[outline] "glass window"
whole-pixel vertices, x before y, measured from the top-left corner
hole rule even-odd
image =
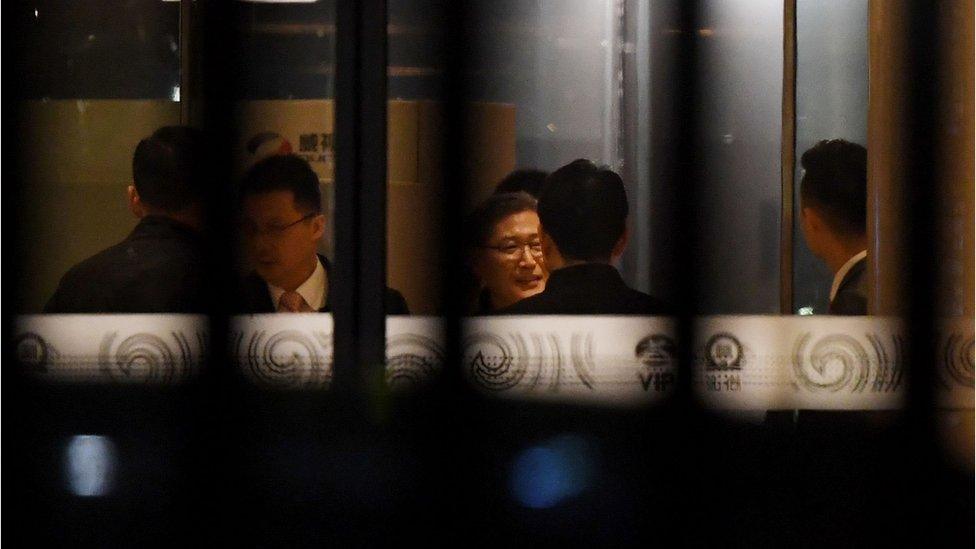
[[[10,14],[17,22],[22,55],[17,70],[22,74],[16,115],[20,145],[16,148],[20,165],[18,187],[20,196],[19,229],[31,239],[17,249],[20,292],[15,296],[18,311],[28,313],[40,312],[54,293],[60,279],[73,265],[126,237],[137,222],[126,206],[126,187],[132,183],[132,156],[138,142],[161,126],[180,124],[179,3],[144,0],[73,2],[39,0],[12,4]],[[57,212],[57,223],[50,223],[50,212]]]
[[[863,145],[867,144],[868,77],[868,1],[860,0],[832,3],[829,10],[818,2],[799,0],[796,9],[796,158],[794,195],[793,314],[826,314],[833,274],[823,261],[814,255],[805,241],[801,225],[801,182],[803,175],[801,159],[804,152],[822,140],[839,138]]]
[[[33,0],[12,4],[9,14],[22,37],[25,55],[22,62],[29,63],[29,70],[24,70],[24,79],[18,86],[21,97],[33,99],[168,99],[178,102],[180,90],[179,2],[152,0],[97,0],[93,2],[76,2],[61,0]]]

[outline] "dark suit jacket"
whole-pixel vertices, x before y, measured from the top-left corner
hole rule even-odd
[[[842,280],[837,292],[828,309],[830,315],[843,315],[858,316],[867,315],[867,278],[865,273],[867,260],[864,258],[854,264]]]
[[[791,417],[795,417],[794,435],[797,460],[806,472],[802,479],[809,484],[808,493],[818,493],[820,503],[810,503],[811,511],[819,514],[825,522],[841,520],[842,510],[833,508],[830,503],[846,497],[864,498],[863,483],[858,482],[857,471],[884,461],[876,441],[892,423],[896,413],[888,411],[799,410],[796,416],[790,411],[772,411],[767,413],[767,425],[789,426]],[[855,263],[842,280],[828,310],[829,314],[854,316],[867,315],[866,258]]]
[[[663,302],[643,293],[627,287],[617,270],[612,265],[589,263],[562,268],[552,272],[543,291],[498,311],[499,315],[513,314],[538,315],[555,314],[606,315],[649,315],[670,314],[670,308]]]
[[[71,268],[62,278],[57,289],[44,308],[44,313],[203,313],[209,309],[205,294],[207,271],[207,263],[200,235],[189,227],[166,217],[158,216],[145,216],[125,240],[85,260]]]
[[[253,271],[245,277],[241,282],[239,314],[271,313],[277,309],[270,296],[266,282]],[[390,288],[386,288],[385,302],[386,314],[391,315],[408,315],[409,311],[405,300],[399,292]],[[331,312],[331,292],[327,292],[326,297],[326,304],[317,312]],[[319,259],[328,274],[331,267],[330,263],[324,256],[318,255]]]

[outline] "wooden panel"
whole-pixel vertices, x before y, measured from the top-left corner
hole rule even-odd
[[[901,276],[908,257],[900,248],[903,212],[898,209],[903,202],[900,191],[907,184],[902,175],[906,169],[904,121],[907,83],[904,79],[906,51],[903,39],[907,31],[903,3],[875,0],[870,3],[868,166],[868,230],[871,242],[869,261],[872,285],[869,309],[879,314],[901,314],[903,300]],[[937,190],[941,215],[937,221],[941,237],[934,245],[938,246],[940,261],[939,311],[944,316],[972,316],[974,312],[973,254],[974,246],[974,167],[973,4],[965,2],[945,3],[941,13],[944,40],[940,68],[942,94],[939,99]]]
[[[939,89],[936,130],[937,148],[935,183],[938,203],[934,246],[939,265],[936,313],[948,327],[955,324],[954,319],[971,319],[974,313],[974,214],[974,148],[974,17],[973,2],[957,1],[931,5],[939,11],[942,44],[939,53]],[[869,233],[872,244],[869,266],[873,291],[869,300],[869,309],[877,314],[904,314],[904,281],[901,276],[911,257],[908,250],[902,249],[902,220],[907,218],[899,206],[904,203],[901,191],[909,183],[902,175],[907,167],[905,124],[902,117],[906,109],[906,58],[907,4],[888,0],[872,0],[869,6],[870,43],[869,64],[868,190]],[[974,455],[973,410],[939,410],[938,424],[946,449],[964,467],[972,468]]]
[[[974,139],[974,14],[974,3],[970,1],[945,2],[943,13],[944,43],[941,73],[943,84],[940,105],[940,120],[937,126],[940,157],[939,192],[941,200],[939,211],[943,213],[939,220],[940,238],[938,249],[943,267],[940,271],[939,311],[941,315],[952,317],[972,317],[974,313],[974,250],[976,246],[974,239],[975,196],[974,189],[974,153],[976,146]]]
[[[469,111],[468,127],[469,133],[466,137],[466,156],[464,164],[468,179],[466,210],[471,208],[490,194],[499,181],[515,168],[516,162],[515,136],[516,112],[513,105],[497,103],[477,103]]]
[[[869,284],[868,309],[871,314],[902,314],[903,294],[901,275],[904,259],[900,244],[903,239],[900,224],[903,214],[899,208],[903,201],[899,191],[904,183],[901,176],[906,167],[903,154],[904,142],[901,120],[905,102],[904,63],[905,53],[903,39],[907,30],[902,3],[885,0],[871,0],[869,7],[869,89],[868,112],[868,162],[867,227],[869,244],[868,263]]]
[[[782,90],[781,173],[781,193],[782,199],[780,229],[780,314],[793,314],[794,210],[794,191],[796,155],[796,75],[797,68],[796,21],[796,0],[784,0],[783,81]]]
[[[940,201],[938,225],[940,238],[937,247],[940,265],[937,315],[950,319],[972,319],[974,314],[974,268],[976,243],[974,222],[976,218],[974,188],[974,152],[976,148],[976,126],[974,122],[974,62],[974,2],[961,0],[942,4],[943,44],[940,75],[943,83],[940,101],[938,132],[940,173],[938,179]],[[974,436],[974,410],[953,410],[943,412],[939,418],[946,450],[964,467],[972,471],[976,447]]]

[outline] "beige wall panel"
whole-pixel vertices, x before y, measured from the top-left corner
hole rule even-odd
[[[465,171],[470,174],[467,210],[471,208],[490,194],[499,181],[516,167],[515,133],[516,113],[513,105],[498,103],[479,103],[469,112]]]
[[[240,155],[236,164],[241,173],[253,163],[271,154],[291,151],[307,160],[323,182],[332,182],[334,175],[334,155],[331,141],[334,134],[334,103],[330,100],[255,100],[237,103],[236,113],[240,131],[236,151]],[[269,133],[279,134],[280,140],[267,140],[267,145],[263,145],[252,151],[248,147],[253,145],[258,135]]]
[[[414,314],[431,314],[437,310],[439,302],[439,287],[436,275],[439,271],[437,242],[439,204],[432,202],[432,193],[436,192],[436,182],[419,179],[419,164],[421,156],[437,155],[437,151],[421,151],[419,146],[420,108],[418,102],[390,101],[388,109],[388,149],[387,226],[387,275],[388,285],[401,291]]]

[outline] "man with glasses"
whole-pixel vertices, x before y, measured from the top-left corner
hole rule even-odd
[[[243,280],[241,309],[243,313],[292,312],[330,312],[329,261],[316,252],[326,227],[322,208],[318,177],[306,161],[295,155],[275,155],[258,162],[248,171],[241,186],[242,232],[249,262],[254,270]],[[388,314],[408,314],[406,302],[400,293],[386,288],[386,306]]]
[[[626,225],[628,206],[625,190],[619,175],[609,169],[598,167],[588,160],[579,159],[557,170],[547,177],[538,200],[537,210],[541,225],[539,231],[544,261],[550,275],[543,291],[501,310],[499,314],[595,314],[644,315],[665,314],[668,310],[666,304],[646,294],[627,287],[617,270],[611,263],[622,255],[629,237]]]
[[[465,224],[469,248],[467,265],[470,269],[473,294],[470,309],[475,315],[484,315],[509,306],[520,300],[543,291],[547,275],[542,259],[541,244],[539,237],[539,220],[536,210],[536,200],[525,192],[493,194],[480,204],[468,217]]]
[[[133,184],[127,188],[129,210],[140,221],[125,240],[81,262],[66,273],[45,308],[45,313],[204,313],[208,311],[207,293],[208,263],[203,243],[204,200],[208,178],[205,172],[205,146],[202,132],[189,127],[171,126],[161,128],[139,143],[133,155]]]

